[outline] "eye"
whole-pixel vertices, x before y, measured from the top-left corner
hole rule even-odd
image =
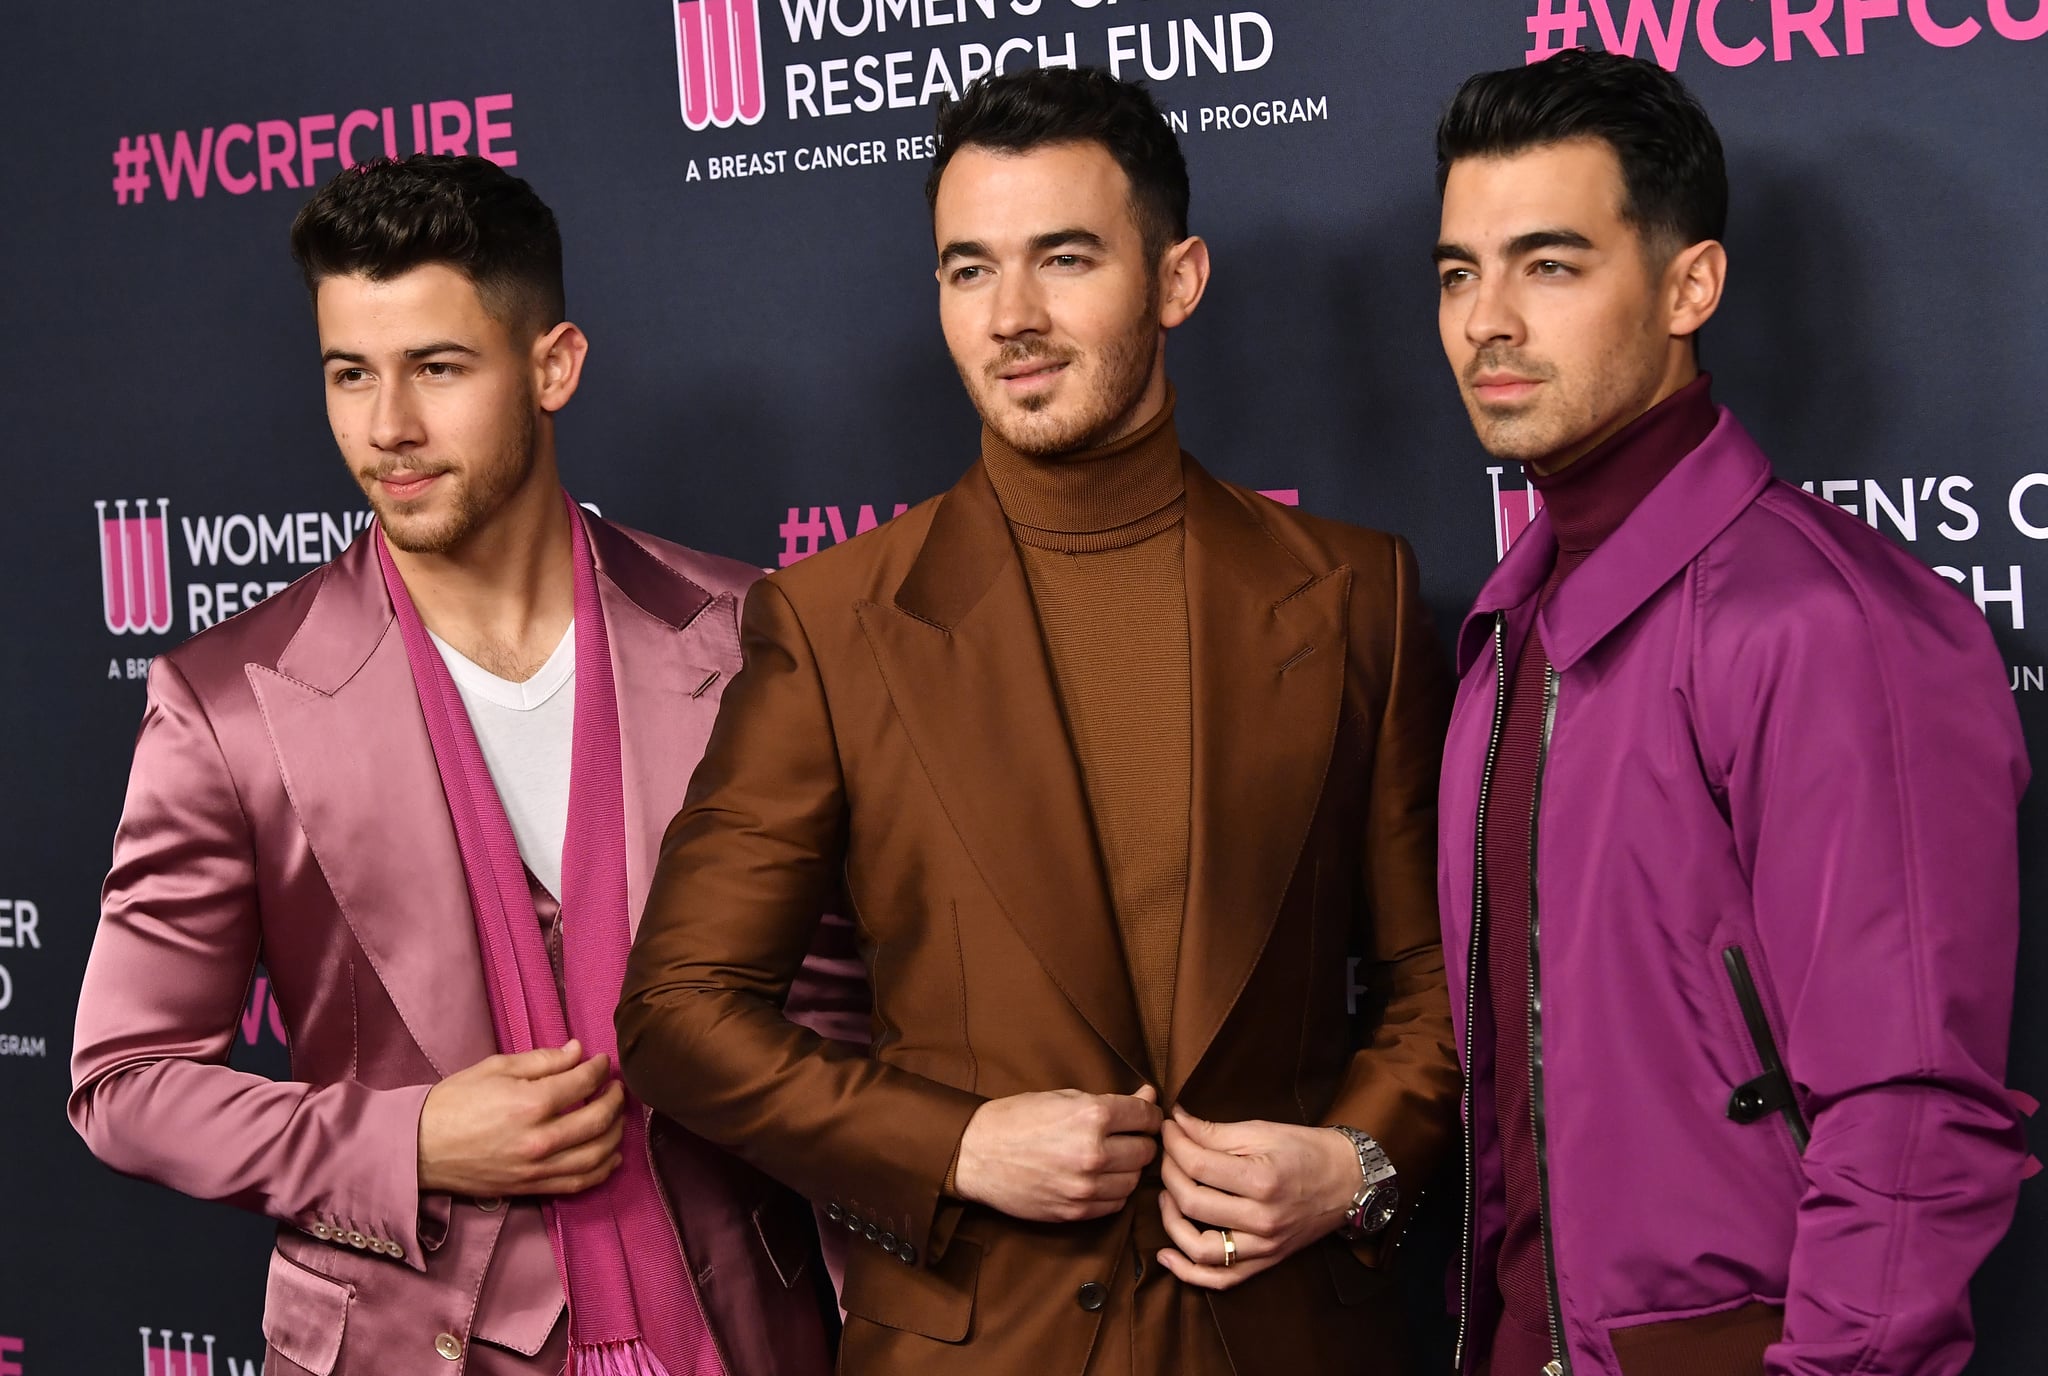
[[[334,385],[341,386],[351,386],[361,382],[367,378],[367,374],[364,369],[351,367],[338,370],[332,374],[331,380]]]
[[[446,378],[455,376],[462,371],[459,365],[446,362],[430,362],[422,365],[420,372],[425,376],[437,378]]]
[[[1055,255],[1047,260],[1047,266],[1062,270],[1075,270],[1086,266],[1089,260],[1081,255],[1068,253]]]
[[[1447,291],[1476,279],[1475,275],[1467,268],[1451,268],[1440,272],[1440,285],[1443,290]]]
[[[1532,270],[1536,275],[1544,277],[1560,277],[1572,275],[1576,272],[1572,265],[1556,260],[1540,260],[1532,265]]]
[[[983,267],[974,265],[969,265],[956,268],[949,274],[949,281],[956,285],[968,285],[986,275],[987,269]]]

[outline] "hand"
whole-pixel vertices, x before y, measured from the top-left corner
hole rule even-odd
[[[1163,1148],[1161,1214],[1176,1249],[1161,1250],[1157,1259],[1183,1283],[1219,1291],[1240,1284],[1335,1230],[1342,1223],[1361,1181],[1356,1151],[1345,1136],[1325,1128],[1259,1121],[1219,1124],[1197,1119],[1177,1106],[1160,1132]],[[1236,1250],[1234,1263],[1226,1268],[1223,1229],[1229,1229]]]
[[[562,1048],[492,1056],[445,1079],[430,1090],[421,1116],[418,1148],[420,1189],[474,1197],[574,1194],[604,1181],[619,1164],[624,1086],[610,1075],[609,1059],[602,1055],[583,1060],[580,1044],[573,1040]]]
[[[1027,1093],[984,1103],[973,1115],[962,1138],[954,1173],[955,1194],[1020,1219],[1045,1222],[1070,1222],[1106,1216],[1120,1210],[1138,1183],[1141,1171],[1157,1156],[1160,1121],[1156,1089],[1146,1085],[1134,1096],[1088,1094],[1077,1090]]]

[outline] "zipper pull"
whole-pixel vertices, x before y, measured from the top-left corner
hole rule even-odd
[[[1551,1360],[1542,1369],[1542,1376],[1564,1376],[1564,1368],[1562,1362],[1558,1360]]]

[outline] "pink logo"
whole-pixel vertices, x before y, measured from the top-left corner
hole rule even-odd
[[[128,514],[128,500],[114,501],[115,515],[108,517],[106,501],[94,502],[98,514],[105,625],[112,634],[165,633],[172,625],[172,594],[167,534],[167,499],[156,499],[156,514],[150,515],[146,499],[135,502],[135,515]]]
[[[1533,487],[1525,486],[1518,490],[1504,488],[1502,478],[1505,470],[1497,465],[1488,468],[1492,491],[1492,519],[1496,544],[1496,560],[1504,558],[1515,541],[1528,527],[1542,509],[1542,499]]]
[[[766,105],[758,0],[676,0],[676,26],[682,118],[689,129],[725,128],[737,123],[751,125],[760,121]]]
[[[155,1330],[145,1327],[140,1330],[143,1336],[144,1376],[212,1376],[214,1338],[210,1335],[202,1336],[203,1350],[195,1352],[193,1348],[195,1334],[186,1331],[175,1336],[182,1341],[175,1342],[172,1330]],[[161,1337],[160,1344],[151,1342],[153,1332]]]

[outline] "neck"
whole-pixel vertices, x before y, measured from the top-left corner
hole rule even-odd
[[[1710,378],[1702,374],[1626,424],[1568,468],[1546,474],[1530,472],[1529,481],[1543,497],[1563,562],[1572,556],[1585,557],[1614,532],[1650,492],[1711,434],[1719,415],[1710,395]]]
[[[983,464],[1005,513],[1021,538],[1033,539],[1032,533],[1093,537],[1124,534],[1174,508],[1183,495],[1181,454],[1173,417],[1173,393],[1161,379],[1161,401],[1140,425],[1121,429],[1116,439],[1085,449],[1047,456],[1027,455],[1013,448],[991,429],[983,429]],[[1099,540],[1083,541],[1093,547]]]
[[[435,554],[410,553],[391,545],[392,558],[425,626],[467,658],[502,677],[522,682],[546,662],[574,618],[574,581],[570,516],[563,499],[551,454],[536,462],[532,476],[503,506],[452,550]]]

